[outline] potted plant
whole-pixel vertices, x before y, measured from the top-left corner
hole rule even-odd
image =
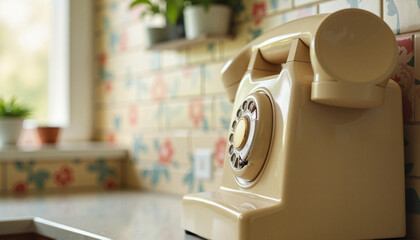
[[[16,144],[20,134],[22,128],[23,120],[30,115],[31,111],[29,108],[17,102],[16,97],[13,97],[8,101],[0,97],[0,145],[11,144]]]
[[[133,0],[130,5],[130,9],[136,6],[142,6],[144,7],[144,11],[142,13],[140,17],[144,18],[147,16],[165,16],[165,12],[163,8],[162,9],[163,3],[164,1],[160,0],[155,2],[153,2],[149,0]],[[160,42],[167,41],[169,38],[168,31],[166,27],[161,27],[147,26],[146,31],[147,31],[148,41],[149,46]]]
[[[175,39],[185,37],[184,24],[183,25],[182,11],[184,7],[184,0],[161,0],[153,2],[149,0],[135,0],[130,3],[130,8],[137,6],[142,6],[146,8],[142,13],[141,18],[145,18],[146,15],[155,16],[157,15],[166,18],[166,27],[152,27],[148,26],[147,29],[149,46],[161,42],[166,41],[170,39]]]
[[[166,0],[166,14],[165,14],[167,21],[167,26],[170,39],[176,39],[185,37],[185,33],[184,20],[182,13],[184,8],[184,0]]]
[[[226,35],[229,33],[231,20],[232,10],[234,4],[232,0],[222,1],[224,0],[186,0],[186,6],[183,11],[185,24],[185,31],[187,39],[193,39],[199,36],[204,35]]]

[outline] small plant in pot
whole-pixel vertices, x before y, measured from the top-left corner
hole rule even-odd
[[[137,6],[141,6],[145,7],[140,17],[144,19],[147,16],[152,16],[150,17],[159,16],[165,17],[165,11],[162,6],[163,6],[164,1],[160,0],[156,2],[154,2],[147,0],[133,0],[130,5],[130,9],[135,7]],[[150,46],[157,43],[166,41],[170,38],[169,37],[168,31],[166,27],[158,27],[148,26],[146,29],[148,37],[148,42],[149,46]]]
[[[8,101],[3,98],[0,98],[0,145],[16,144],[20,134],[22,128],[23,120],[31,114],[31,110],[26,106],[22,104],[18,103],[16,97],[13,97]]]
[[[145,8],[140,17],[144,19],[147,16],[160,16],[166,19],[166,27],[147,27],[148,38],[149,46],[158,43],[166,41],[170,39],[176,39],[180,38],[185,37],[184,27],[182,15],[182,12],[184,4],[184,0],[160,0],[156,1],[144,0],[133,0],[130,5],[130,9],[137,6],[142,6]]]
[[[223,36],[228,34],[230,30],[232,11],[234,4],[233,0],[222,1],[224,0],[186,0],[185,3],[186,6],[183,11],[186,37],[189,39],[193,39],[203,35]]]

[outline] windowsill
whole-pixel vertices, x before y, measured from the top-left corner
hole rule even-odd
[[[64,143],[48,145],[23,147],[17,146],[0,146],[0,161],[5,162],[10,161],[14,161],[17,159],[23,159],[34,158],[42,160],[65,160],[77,158],[89,158],[106,157],[110,159],[119,160],[128,158],[128,153],[127,149],[123,147],[100,142],[76,142],[74,143]]]

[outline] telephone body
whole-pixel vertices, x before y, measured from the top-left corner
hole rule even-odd
[[[397,52],[395,37],[386,24],[376,16],[363,10],[349,9],[332,13],[299,19],[280,26],[253,41],[227,63],[222,71],[222,78],[229,97],[234,103],[221,185],[218,191],[184,195],[182,224],[185,230],[209,239],[369,239],[401,237],[405,235],[404,173],[401,90],[398,85],[389,78],[396,64]]]

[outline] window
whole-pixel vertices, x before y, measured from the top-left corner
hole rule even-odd
[[[52,17],[52,0],[25,1],[7,0],[0,0],[0,95],[9,98],[16,95],[20,100],[34,109],[34,113],[32,117],[42,123],[46,123],[48,116],[48,65],[51,39]]]
[[[16,96],[35,110],[32,118],[37,120],[40,125],[51,125],[64,127],[63,138],[69,140],[90,140],[91,136],[92,75],[92,38],[93,34],[92,19],[92,1],[80,0],[0,0],[0,95],[5,97]]]

